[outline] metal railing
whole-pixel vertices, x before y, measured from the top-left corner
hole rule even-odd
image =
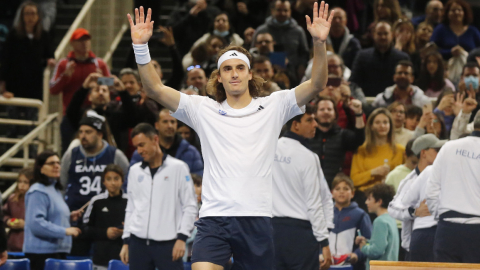
[[[4,165],[19,165],[22,167],[26,167],[33,164],[33,160],[29,158],[29,144],[42,134],[45,134],[45,141],[41,142],[37,142],[39,145],[39,151],[42,151],[47,146],[51,147],[53,151],[58,151],[60,147],[59,143],[60,139],[59,128],[57,118],[59,113],[54,113],[45,117],[47,118],[28,134],[20,139],[13,139],[5,140],[5,138],[1,138],[0,142],[16,142],[13,146],[0,157],[0,167]],[[0,179],[15,179],[18,177],[18,173],[12,172],[0,172]],[[23,149],[23,158],[13,158],[18,152]]]

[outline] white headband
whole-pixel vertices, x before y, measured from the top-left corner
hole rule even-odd
[[[235,50],[231,50],[226,52],[219,58],[217,65],[217,68],[220,69],[221,64],[225,61],[231,59],[238,59],[243,60],[247,65],[249,69],[250,67],[250,62],[247,56],[244,54],[238,51]]]

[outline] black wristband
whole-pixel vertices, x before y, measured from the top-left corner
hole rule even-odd
[[[356,117],[362,117],[363,115],[363,110],[361,113],[355,114]]]

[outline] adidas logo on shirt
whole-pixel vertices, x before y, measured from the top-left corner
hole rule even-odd
[[[107,207],[104,207],[102,210],[102,212],[109,212],[109,211]]]
[[[264,109],[264,107],[260,105],[257,111],[259,111],[263,109]]]
[[[237,56],[237,54],[235,52],[230,55],[231,56]]]

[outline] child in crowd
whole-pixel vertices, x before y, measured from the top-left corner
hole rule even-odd
[[[4,221],[6,225],[10,230],[8,234],[7,250],[13,252],[22,252],[24,239],[25,211],[25,195],[30,186],[30,182],[33,178],[33,168],[25,168],[19,171],[19,175],[17,181],[17,185],[13,194],[8,198],[6,203],[3,205]]]
[[[372,187],[366,191],[367,198],[366,203],[369,213],[375,213],[377,216],[373,223],[372,237],[367,241],[366,236],[357,236],[355,243],[360,246],[361,251],[366,255],[367,259],[366,270],[370,269],[370,260],[394,261],[398,261],[399,247],[399,236],[395,220],[388,213],[388,205],[393,198],[395,193],[393,186],[382,183]]]
[[[338,173],[332,182],[332,196],[335,201],[334,216],[334,227],[330,232],[329,240],[331,252],[333,259],[333,265],[339,265],[347,263],[352,264],[355,270],[365,269],[365,261],[366,257],[355,243],[355,236],[358,229],[364,237],[370,238],[372,227],[371,221],[369,216],[363,209],[359,208],[357,202],[351,202],[354,195],[354,183],[346,174]]]
[[[405,163],[397,166],[387,175],[385,183],[393,186],[396,193],[401,181],[416,167],[418,163],[418,159],[417,155],[415,155],[411,149],[414,140],[412,138],[407,144],[405,150],[404,157]]]
[[[417,126],[418,125],[423,114],[423,110],[419,107],[414,105],[408,105],[406,111],[405,128],[414,131]]]
[[[84,215],[84,224],[86,224],[84,231],[87,237],[95,241],[93,257],[94,270],[106,270],[109,261],[113,259],[120,260],[119,254],[123,245],[122,237],[123,231],[123,223],[125,216],[125,211],[127,204],[127,194],[122,191],[122,187],[124,179],[123,171],[118,165],[112,164],[108,164],[105,169],[102,176],[102,183],[105,187],[107,191],[92,198]]]

